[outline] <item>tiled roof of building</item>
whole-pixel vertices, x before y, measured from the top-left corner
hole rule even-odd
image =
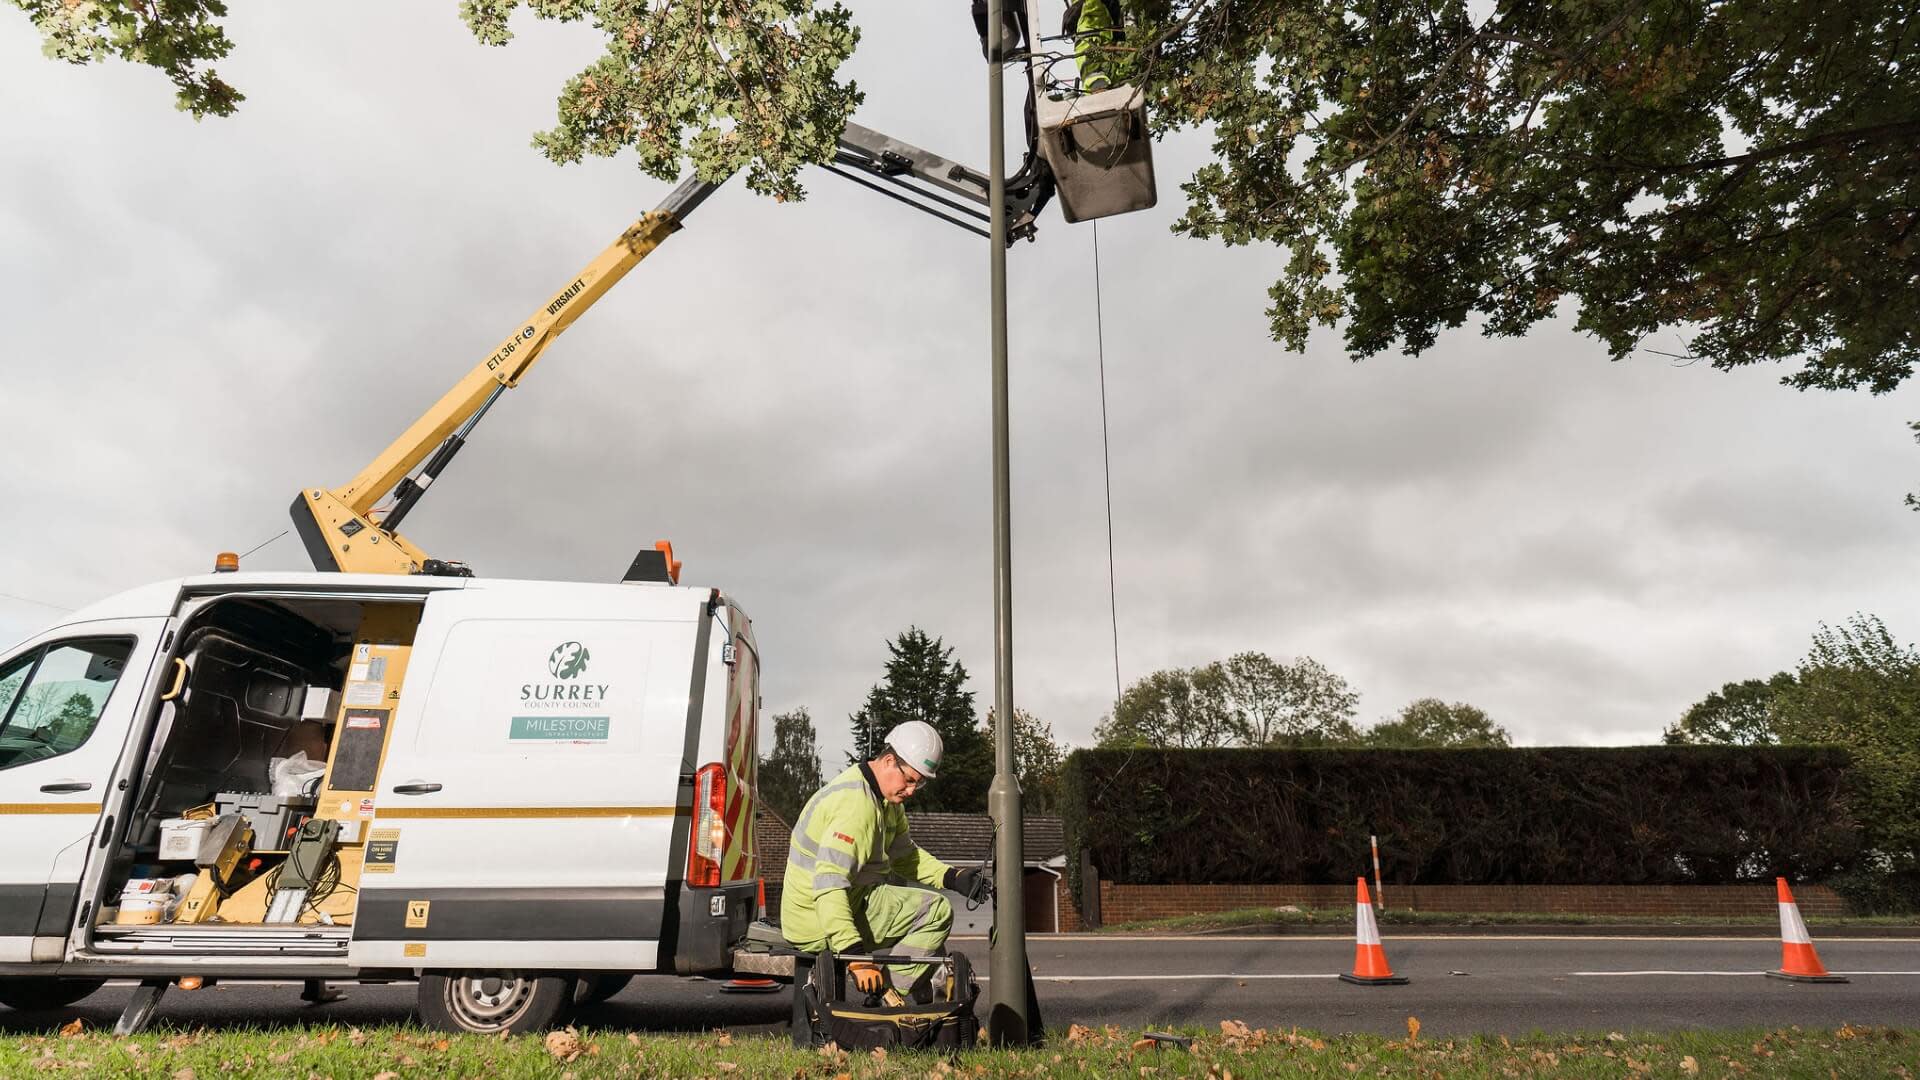
[[[908,813],[908,820],[914,841],[937,858],[950,863],[978,863],[988,858],[992,848],[994,827],[987,814],[939,813]],[[1027,863],[1041,863],[1062,854],[1064,850],[1064,837],[1061,819],[1053,816],[1029,815],[1024,818],[1024,858]]]
[[[992,820],[984,814],[940,813],[908,813],[911,835],[916,843],[941,861],[956,864],[980,863],[990,855],[993,837]],[[771,882],[783,877],[792,827],[763,807],[756,816],[755,837],[761,875]],[[1024,818],[1024,858],[1030,864],[1046,862],[1065,853],[1062,821],[1058,816],[1030,815]]]

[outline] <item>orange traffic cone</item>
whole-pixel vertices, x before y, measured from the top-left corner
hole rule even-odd
[[[1341,981],[1362,985],[1389,985],[1406,984],[1410,980],[1392,973],[1384,953],[1365,878],[1360,876],[1357,880],[1356,922],[1356,953],[1353,973],[1338,976]]]
[[[1782,961],[1780,969],[1766,972],[1768,976],[1797,982],[1848,983],[1848,978],[1828,973],[1818,956],[1785,877],[1776,878],[1778,903],[1781,923]]]

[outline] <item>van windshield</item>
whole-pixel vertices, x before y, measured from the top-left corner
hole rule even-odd
[[[51,643],[0,670],[0,759],[0,769],[67,753],[84,744],[93,732],[131,652],[132,642],[122,638]]]

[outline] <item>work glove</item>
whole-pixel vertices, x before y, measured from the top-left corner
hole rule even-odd
[[[883,974],[877,965],[866,962],[850,962],[847,966],[847,973],[852,978],[857,989],[863,993],[871,994],[880,992],[885,982]]]
[[[943,884],[946,889],[959,893],[971,903],[981,903],[991,898],[994,892],[993,884],[985,869],[980,867],[970,867],[962,869],[948,869]]]

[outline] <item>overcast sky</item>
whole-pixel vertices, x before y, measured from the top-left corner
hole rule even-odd
[[[1649,742],[1688,705],[1724,682],[1792,667],[1819,622],[1878,612],[1903,642],[1920,633],[1920,519],[1900,502],[1920,481],[1915,395],[1802,394],[1778,386],[1779,368],[1727,374],[1646,354],[1618,364],[1562,321],[1515,341],[1456,330],[1426,355],[1349,362],[1332,332],[1296,356],[1268,340],[1263,310],[1281,255],[1171,236],[1202,142],[1178,138],[1158,146],[1161,206],[1102,225],[1120,674],[1126,680],[1247,650],[1317,658],[1355,685],[1368,723],[1423,695],[1478,704],[1528,745]],[[497,51],[473,43],[452,4],[234,5],[235,54],[219,71],[249,96],[235,118],[194,123],[156,70],[114,62],[83,69],[47,62],[24,15],[0,10],[0,304],[13,340],[1,395],[0,639],[14,640],[92,599],[147,581],[209,569],[215,551],[248,549],[287,528],[287,506],[301,487],[341,484],[668,188],[621,159],[559,169],[528,147],[563,81],[599,51],[592,31],[516,19],[520,40]],[[810,707],[834,756],[894,634],[914,623],[954,645],[985,711],[992,694],[985,242],[818,172],[806,203],[779,206],[729,186],[554,346],[406,524],[423,548],[493,576],[616,581],[637,549],[671,537],[693,583],[727,589],[755,616],[769,710]],[[1114,696],[1090,226],[1063,224],[1056,208],[1012,259],[1016,699],[1071,743],[1085,743]],[[859,2],[861,123],[985,167],[984,77],[963,5]],[[290,534],[248,559],[249,568],[305,568],[304,550]]]

